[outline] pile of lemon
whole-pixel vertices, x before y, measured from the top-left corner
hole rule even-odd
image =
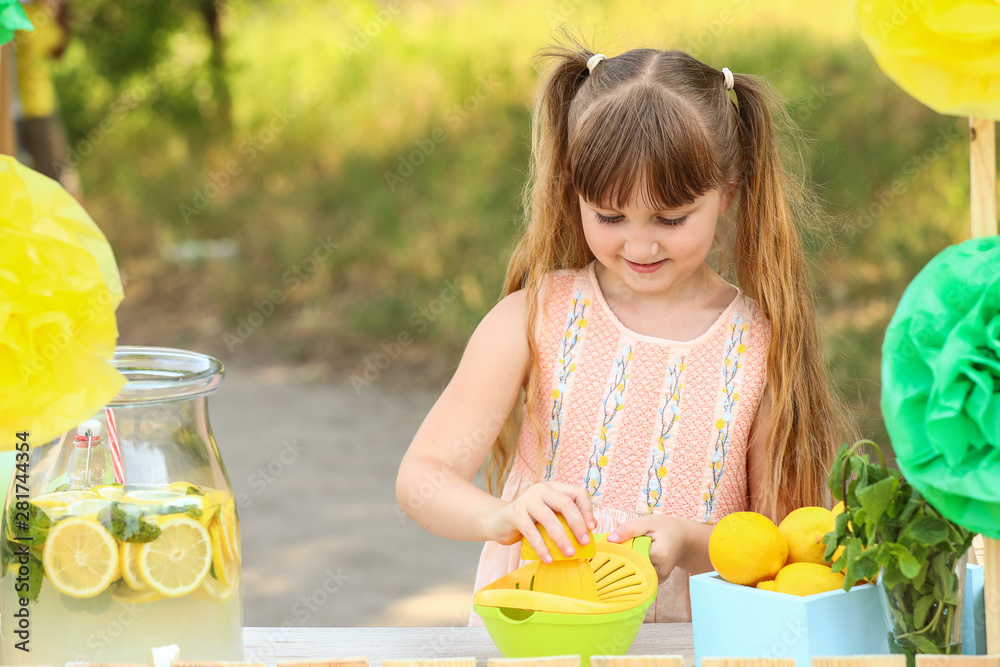
[[[218,490],[202,489],[185,482],[175,482],[165,487],[150,489],[130,489],[121,485],[104,485],[85,490],[56,492],[34,498],[31,502],[47,514],[52,521],[42,551],[44,574],[56,591],[75,598],[89,598],[99,595],[109,588],[114,600],[142,603],[192,594],[202,600],[225,601],[231,598],[238,585],[241,556],[235,503],[233,497]],[[153,540],[143,543],[119,541],[97,517],[114,503],[143,514],[143,520],[160,528],[160,534]],[[197,493],[187,493],[192,487]]]
[[[803,596],[839,589],[844,586],[844,574],[831,571],[830,562],[823,558],[827,545],[821,541],[825,535],[834,530],[836,516],[843,511],[843,504],[839,503],[831,510],[821,507],[803,507],[792,511],[778,526],[765,516],[752,512],[736,512],[721,519],[712,531],[709,542],[710,560],[717,573],[727,581],[771,591]],[[833,561],[841,555],[839,549],[834,555]]]

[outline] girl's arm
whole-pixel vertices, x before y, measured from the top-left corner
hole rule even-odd
[[[691,520],[665,515],[654,515],[625,522],[607,537],[610,542],[621,542],[639,534],[651,536],[650,558],[662,583],[676,566],[692,574],[707,572],[714,569],[709,558],[708,543],[714,526]],[[749,434],[747,449],[748,488],[750,509],[755,510],[765,466],[765,442],[771,415],[770,392],[765,388]]]
[[[586,543],[587,525],[594,522],[586,489],[555,483],[536,485],[511,504],[493,496],[471,482],[514,406],[528,371],[527,304],[525,289],[507,296],[485,317],[471,337],[456,373],[421,425],[401,463],[396,482],[396,497],[403,511],[431,532],[448,539],[513,543],[524,535],[543,558],[549,554],[534,522],[542,522],[564,554],[571,555],[572,547],[554,514],[562,512],[581,544]]]

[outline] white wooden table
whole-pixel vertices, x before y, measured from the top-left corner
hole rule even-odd
[[[501,657],[484,627],[462,627],[428,628],[320,628],[298,627],[248,627],[244,629],[244,660],[272,665],[279,661],[357,657],[368,657],[372,667],[379,667],[383,659],[463,657],[475,656],[479,665],[485,667],[488,658]],[[693,667],[694,660],[691,624],[671,624],[643,624],[629,653],[633,655],[683,655],[685,667]]]

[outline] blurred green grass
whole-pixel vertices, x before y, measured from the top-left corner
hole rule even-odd
[[[520,218],[519,197],[528,165],[529,107],[537,81],[531,57],[562,23],[580,31],[609,56],[636,46],[686,49],[716,67],[764,75],[787,97],[789,111],[809,137],[807,166],[836,225],[806,236],[823,320],[825,354],[839,388],[857,412],[865,435],[886,441],[878,409],[880,348],[883,331],[906,284],[936,252],[969,235],[967,143],[964,120],[937,115],[907,96],[881,73],[854,31],[850,5],[718,0],[708,2],[450,1],[401,3],[307,1],[281,4],[236,2],[226,17],[227,71],[232,101],[232,127],[222,132],[204,121],[214,106],[211,85],[192,68],[207,57],[209,46],[194,26],[175,34],[162,46],[168,54],[145,102],[116,120],[80,164],[89,210],[109,236],[129,280],[122,329],[138,341],[200,346],[230,359],[248,358],[267,346],[291,361],[325,360],[342,378],[361,372],[380,344],[410,333],[415,343],[405,352],[433,383],[447,377],[472,329],[497,298]],[[88,64],[88,44],[75,43],[58,71],[72,146],[79,147],[122,91],[142,89],[141,74],[107,85]],[[175,264],[162,258],[162,249],[177,240],[235,238],[240,250],[234,261]],[[284,300],[244,345],[225,346],[223,336],[278,289]],[[328,235],[339,247],[294,288],[286,278]],[[173,312],[174,329],[142,327],[156,311]],[[448,280],[462,288],[454,304],[438,302]],[[221,177],[234,162],[240,173]],[[205,201],[204,210],[181,209]]]

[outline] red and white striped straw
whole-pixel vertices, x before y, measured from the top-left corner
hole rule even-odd
[[[124,479],[119,446],[117,427],[115,421],[113,409],[106,406],[105,411],[113,465],[116,483],[120,484],[124,484]]]

